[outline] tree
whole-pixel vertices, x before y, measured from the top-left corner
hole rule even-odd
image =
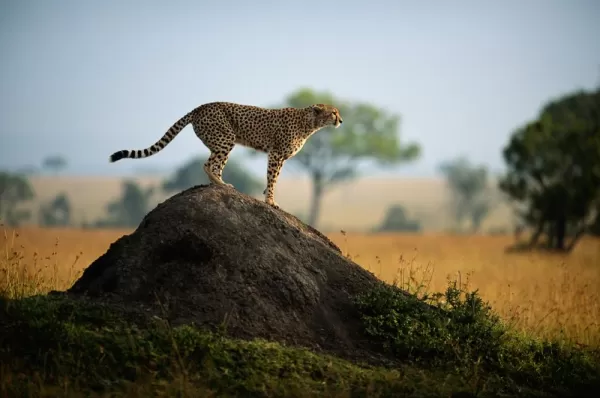
[[[301,151],[288,160],[310,176],[312,187],[308,224],[316,226],[319,217],[322,198],[325,192],[340,183],[356,177],[362,165],[371,160],[380,165],[388,165],[411,161],[419,157],[421,151],[419,146],[414,143],[401,146],[398,131],[399,117],[367,103],[343,101],[326,92],[318,92],[307,89],[300,89],[287,97],[282,106],[299,108],[318,103],[330,104],[337,107],[344,120],[344,124],[338,129],[324,129],[308,139]]]
[[[163,190],[168,192],[185,190],[199,184],[208,184],[209,180],[203,169],[204,160],[199,157],[195,157],[177,169],[173,177],[163,182]],[[238,162],[230,159],[223,171],[223,180],[232,184],[240,192],[252,195],[261,191],[262,184],[251,174],[246,171]]]
[[[409,219],[403,206],[399,205],[393,205],[388,208],[383,221],[376,229],[377,232],[385,232],[389,231],[398,232],[418,232],[421,230],[421,226],[419,222],[415,220]]]
[[[488,169],[484,166],[474,166],[464,157],[460,157],[451,161],[445,162],[440,165],[440,170],[445,176],[451,191],[454,217],[457,224],[461,225],[465,217],[470,219],[472,231],[477,232],[480,228],[483,221],[488,214],[492,205],[488,185]]]
[[[591,92],[581,91],[575,92],[550,101],[544,105],[537,118],[514,132],[503,152],[504,159],[508,167],[507,173],[499,182],[500,189],[522,206],[519,216],[525,224],[532,226],[534,232],[529,243],[530,248],[536,246],[540,236],[545,235],[548,248],[561,251],[571,251],[578,240],[588,229],[600,204],[600,89]],[[566,241],[568,237],[572,238],[568,245]]]
[[[34,176],[39,174],[39,168],[33,165],[27,165],[18,168],[14,171],[18,174],[26,176]]]
[[[58,155],[53,155],[46,157],[43,161],[43,167],[50,170],[56,174],[63,170],[67,165],[67,161],[64,156]]]
[[[67,226],[71,224],[71,205],[68,196],[64,193],[59,193],[51,202],[40,205],[39,223],[43,226]]]
[[[109,203],[106,208],[108,213],[108,218],[97,222],[96,225],[100,227],[134,227],[138,226],[150,209],[150,199],[154,191],[153,186],[145,190],[133,181],[125,181],[123,184],[123,192],[121,197]]]
[[[594,220],[591,224],[588,232],[592,235],[595,236],[600,236],[600,208],[599,208],[594,212],[596,213],[594,218],[592,219]]]
[[[28,210],[22,209],[18,209],[19,205],[34,198],[35,194],[27,178],[20,175],[0,171],[0,220],[10,226],[18,226],[20,223],[29,219],[31,214]]]

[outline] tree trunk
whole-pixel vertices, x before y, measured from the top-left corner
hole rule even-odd
[[[471,232],[472,234],[476,234],[480,232],[483,219],[479,217],[472,217],[471,224]]]
[[[544,220],[540,220],[538,224],[537,228],[534,234],[531,236],[529,244],[529,248],[534,248],[537,244],[540,237],[544,229],[544,227],[546,223]]]
[[[313,228],[317,228],[317,222],[320,214],[321,204],[324,188],[323,178],[320,172],[315,172],[312,176],[312,191],[311,202],[308,220],[308,224],[312,226]]]
[[[557,222],[555,218],[553,218],[549,221],[546,233],[546,247],[549,251],[550,250],[554,249],[556,246],[556,238]]]
[[[566,225],[567,227],[566,217],[561,214],[556,221],[555,238],[555,244],[554,248],[558,250],[564,251],[565,249]]]
[[[571,252],[576,245],[579,240],[584,236],[586,232],[587,226],[584,222],[577,231],[569,244],[566,248],[566,252]]]

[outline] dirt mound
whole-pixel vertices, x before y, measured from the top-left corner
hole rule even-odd
[[[350,297],[374,286],[378,281],[375,276],[343,256],[339,248],[319,232],[303,223],[295,217],[230,188],[210,185],[194,187],[172,197],[159,205],[147,215],[135,231],[112,244],[107,252],[90,265],[79,280],[68,290],[68,294],[90,296],[105,300],[111,300],[167,318],[174,324],[191,324],[211,328],[225,325],[228,335],[244,338],[259,337],[317,349],[321,348],[347,354],[360,352],[367,344],[360,332],[359,322]],[[157,305],[157,297],[162,307]]]

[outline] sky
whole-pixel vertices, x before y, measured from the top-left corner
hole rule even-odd
[[[423,152],[420,160],[385,171],[407,176],[434,176],[440,162],[462,155],[497,172],[503,170],[502,149],[514,129],[535,117],[545,101],[581,89],[593,89],[600,84],[600,0],[416,1],[384,0],[358,1],[276,1],[36,0],[0,0],[0,170],[40,165],[45,155],[60,154],[69,160],[68,174],[122,175],[138,170],[171,170],[194,156],[208,153],[189,125],[165,150],[149,158],[108,163],[109,154],[122,149],[142,149],[154,143],[180,117],[203,102],[228,101],[268,107],[281,101],[295,90],[305,87],[328,92],[346,101],[366,101],[400,116],[400,141],[420,143]],[[263,154],[248,164],[254,172],[264,174],[267,157]],[[382,174],[377,170],[367,170],[368,175]],[[236,147],[233,157],[244,153]]]

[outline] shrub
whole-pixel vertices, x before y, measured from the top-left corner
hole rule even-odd
[[[395,286],[382,283],[373,290],[357,296],[355,301],[367,334],[393,355],[412,363],[447,368],[478,384],[498,382],[504,389],[521,391],[523,386],[551,391],[560,395],[583,394],[587,391],[600,388],[600,356],[599,351],[520,336],[506,327],[492,310],[489,304],[483,301],[476,291],[469,292],[457,286],[456,282],[450,282],[445,292],[418,298],[403,291]]]

